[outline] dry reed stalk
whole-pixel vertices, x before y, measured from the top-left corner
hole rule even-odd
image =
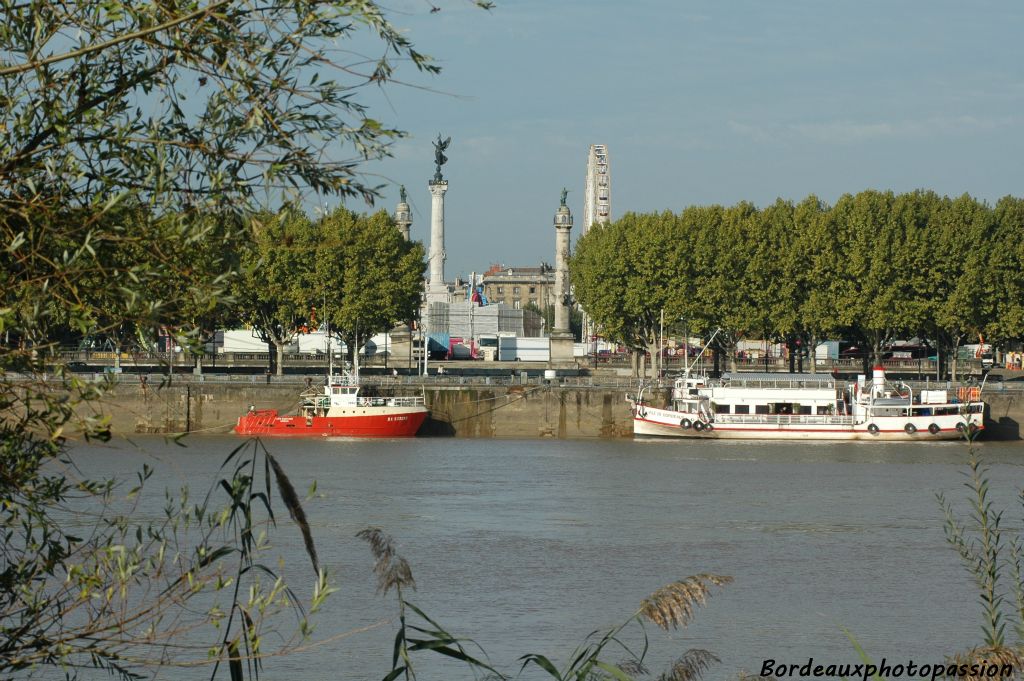
[[[720,586],[733,582],[732,577],[705,573],[701,573],[673,583],[659,589],[641,603],[639,614],[648,619],[663,629],[685,627],[693,618],[696,607],[704,605],[711,594],[709,585]]]
[[[979,646],[959,654],[949,659],[949,664],[958,666],[965,665],[969,668],[977,664],[980,674],[957,677],[965,681],[977,681],[994,678],[984,673],[982,665],[985,665],[984,670],[994,666],[1001,669],[1008,664],[1013,671],[1012,677],[1007,677],[997,674],[995,678],[1003,679],[1008,678],[1017,679],[1021,678],[1024,661],[1024,649],[1004,646]]]
[[[368,528],[356,533],[358,537],[368,542],[375,559],[374,573],[377,577],[377,592],[385,594],[392,588],[400,588],[408,587],[415,589],[416,585],[408,562],[395,551],[393,538],[379,528]]]
[[[710,666],[721,662],[720,658],[708,650],[702,649],[690,649],[674,662],[668,671],[659,676],[658,681],[696,681],[701,678]]]

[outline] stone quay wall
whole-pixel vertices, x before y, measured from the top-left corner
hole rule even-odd
[[[432,415],[419,434],[426,436],[444,436],[474,438],[567,438],[571,439],[631,437],[632,429],[626,389],[593,387],[527,384],[523,385],[492,385],[412,386],[381,387],[379,395],[424,395]],[[227,433],[249,406],[278,409],[282,413],[294,413],[301,401],[298,395],[303,386],[295,384],[223,384],[192,382],[162,387],[128,382],[117,385],[100,403],[87,405],[90,415],[98,410],[111,419],[113,430],[123,433]],[[986,439],[1021,440],[1024,420],[1024,392],[986,393]],[[655,395],[654,403],[664,404],[667,394]]]
[[[632,428],[625,389],[526,385],[475,385],[426,387],[406,386],[378,389],[378,395],[424,395],[432,415],[419,434],[429,436],[512,438],[611,438],[632,436]],[[261,409],[276,409],[283,414],[295,412],[301,402],[298,395],[304,386],[295,384],[222,384],[193,382],[161,387],[148,384],[125,382],[114,387],[100,403],[88,405],[89,413],[99,411],[110,418],[114,431],[125,433],[221,433],[228,432],[251,405]]]

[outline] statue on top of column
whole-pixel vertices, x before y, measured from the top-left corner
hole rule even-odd
[[[437,141],[433,142],[435,150],[435,168],[434,181],[439,182],[443,180],[441,169],[448,159],[443,152],[447,149],[451,142],[451,136],[442,141],[440,134],[438,134]]]

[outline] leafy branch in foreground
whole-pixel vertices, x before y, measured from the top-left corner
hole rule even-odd
[[[967,522],[958,517],[952,503],[940,492],[936,496],[945,517],[944,527],[947,541],[960,557],[977,589],[982,612],[982,629],[984,644],[955,655],[951,660],[954,664],[1009,664],[1019,671],[1024,665],[1024,581],[1022,577],[1022,537],[1012,534],[1007,541],[1002,525],[1004,511],[996,509],[990,498],[989,469],[971,442],[969,453],[966,487],[969,491],[969,513]],[[1007,624],[1012,624],[1015,641],[1008,641]],[[1019,497],[1024,507],[1024,490]],[[1007,598],[1007,592],[1013,595],[1012,603]]]
[[[191,503],[186,489],[177,497],[167,494],[162,517],[150,522],[134,522],[150,469],[147,465],[138,477],[138,484],[122,496],[118,484],[71,483],[71,462],[48,482],[59,497],[46,504],[31,498],[8,498],[8,514],[4,517],[3,580],[21,587],[0,589],[0,674],[47,672],[46,666],[103,668],[123,679],[136,678],[156,667],[210,665],[215,673],[222,661],[230,667],[232,678],[241,678],[243,661],[249,665],[249,675],[257,675],[263,659],[296,648],[312,630],[308,618],[332,591],[319,564],[297,496],[272,455],[257,440],[236,446],[222,466],[223,475],[200,503]],[[285,505],[304,535],[315,576],[308,610],[279,574],[258,559],[266,548],[267,529],[275,524],[270,478],[274,477]],[[268,650],[265,628],[285,611],[293,612],[296,623],[290,635],[275,625],[273,631],[281,640]],[[59,533],[50,528],[58,525],[67,530]]]
[[[650,675],[644,663],[650,644],[643,622],[649,621],[666,631],[687,626],[693,619],[697,607],[705,605],[712,593],[711,589],[732,583],[732,577],[703,573],[670,584],[657,590],[642,602],[638,610],[621,624],[605,632],[594,631],[572,654],[570,662],[561,671],[546,655],[528,654],[521,657],[522,667],[536,666],[558,681],[588,681],[599,679],[630,681],[636,677]],[[455,637],[404,597],[403,588],[416,588],[408,562],[397,553],[393,538],[378,528],[367,528],[356,535],[368,542],[375,559],[378,592],[385,594],[395,588],[399,609],[399,628],[396,634],[391,670],[382,681],[393,681],[401,677],[416,679],[411,652],[431,651],[464,663],[484,678],[504,680],[510,677],[500,672],[484,659],[471,655],[464,644],[480,647],[470,639]],[[697,681],[711,665],[720,661],[712,652],[701,649],[689,649],[658,677],[658,681]],[[639,626],[642,646],[630,646],[621,635],[631,625]],[[613,648],[626,655],[625,659],[616,663],[608,662],[605,656]],[[407,618],[410,612],[416,617],[414,625]]]

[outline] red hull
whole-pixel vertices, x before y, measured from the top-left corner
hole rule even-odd
[[[248,413],[240,418],[234,430],[237,434],[244,435],[303,437],[333,437],[390,438],[414,436],[427,417],[427,411],[402,411],[390,414],[339,416],[330,417],[278,416],[277,410],[263,410]]]

